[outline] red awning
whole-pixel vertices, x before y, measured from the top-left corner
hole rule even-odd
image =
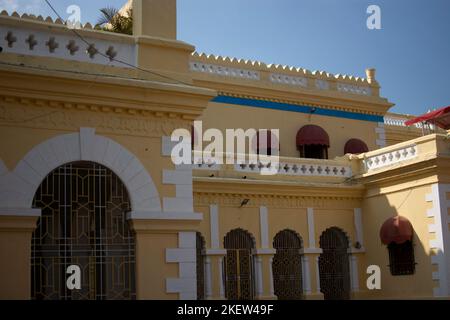
[[[445,107],[422,115],[414,119],[405,122],[405,125],[409,126],[420,122],[426,122],[437,125],[438,126],[446,130],[450,129],[450,106]]]
[[[324,145],[328,147],[330,146],[329,137],[325,130],[318,126],[314,125],[306,125],[298,131],[296,140],[297,142],[297,146],[310,145]]]
[[[412,225],[408,219],[404,217],[400,216],[389,218],[389,219],[385,221],[380,230],[380,237],[383,244],[387,245],[393,242],[399,244],[401,244],[407,241],[411,241],[413,236],[413,229]]]
[[[359,154],[364,153],[369,151],[369,150],[366,144],[362,140],[356,139],[351,139],[347,141],[347,142],[344,149],[344,154]]]

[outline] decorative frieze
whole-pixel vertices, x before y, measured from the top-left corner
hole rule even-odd
[[[377,169],[378,169],[399,163],[406,160],[410,160],[418,156],[418,149],[416,144],[402,148],[387,152],[381,153],[377,155],[371,156],[364,160],[364,163],[367,171],[371,171]]]
[[[347,166],[342,166],[322,164],[304,163],[294,163],[282,162],[278,164],[277,169],[278,174],[282,175],[301,176],[312,176],[335,177],[352,177],[352,172],[351,167]],[[235,165],[235,170],[239,172],[256,173],[260,173],[263,168],[270,168],[271,164],[263,164],[260,162],[256,163],[244,164],[239,164]]]
[[[278,84],[284,84],[306,88],[308,84],[307,78],[303,77],[299,77],[286,75],[280,74],[271,74],[270,77],[271,82]]]
[[[348,93],[362,95],[370,96],[371,95],[371,91],[370,87],[367,87],[354,85],[343,83],[338,83],[337,86],[337,90],[344,93]]]
[[[220,65],[201,63],[203,62],[191,62],[190,67],[191,71],[210,74],[215,75],[227,77],[237,78],[251,80],[260,80],[260,73],[252,70],[235,68]]]

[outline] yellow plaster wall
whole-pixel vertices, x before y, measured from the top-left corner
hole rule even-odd
[[[316,115],[309,115],[300,113],[234,105],[230,105],[219,103],[209,103],[208,107],[199,119],[203,121],[203,131],[209,128],[216,128],[222,131],[225,137],[225,129],[241,128],[246,129],[250,128],[259,129],[280,129],[280,136],[281,156],[298,158],[300,155],[296,145],[296,136],[299,129],[305,125],[312,124],[320,126],[327,132],[330,138],[329,158],[331,159],[344,155],[344,147],[346,142],[352,138],[357,138],[363,140],[371,151],[379,148],[376,146],[377,135],[374,130],[378,123],[371,122]],[[204,147],[208,144],[204,142]]]
[[[409,187],[401,190],[370,197],[363,201],[363,216],[366,253],[366,259],[367,265],[379,265],[381,269],[382,283],[382,292],[374,291],[374,295],[385,298],[431,298],[433,295],[433,290],[434,284],[432,280],[432,272],[437,270],[432,270],[429,242],[430,238],[428,231],[428,224],[433,223],[433,219],[427,217],[427,210],[431,208],[432,204],[425,201],[425,196],[431,192],[431,185],[425,185],[418,187],[414,186],[416,181],[411,181]],[[381,243],[379,236],[379,230],[383,223],[389,218],[396,215],[397,213],[409,219],[413,226],[415,233],[413,241],[416,264],[416,270],[414,275],[400,276],[391,276],[389,268],[389,257],[387,247]]]

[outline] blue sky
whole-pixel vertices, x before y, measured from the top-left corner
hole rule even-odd
[[[382,86],[382,95],[397,105],[390,111],[412,114],[421,114],[429,109],[450,105],[450,0],[260,0],[178,0],[178,38],[196,46],[198,51],[208,53],[302,67],[312,70],[323,70],[333,73],[365,76],[364,70],[368,67],[376,67],[377,77]],[[65,17],[69,16],[64,12],[69,5],[74,4],[81,6],[83,21],[96,22],[99,16],[98,9],[109,5],[120,7],[126,0],[51,0],[55,7]],[[45,15],[52,15],[43,0],[0,0],[0,9],[16,10]],[[381,7],[382,30],[370,30],[366,28],[367,8],[371,3]]]

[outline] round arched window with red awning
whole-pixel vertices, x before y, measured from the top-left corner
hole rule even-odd
[[[396,216],[388,219],[384,222],[380,230],[380,238],[383,244],[388,245],[392,243],[401,244],[405,243],[407,241],[412,241],[414,231],[412,225],[408,219],[404,217],[400,216]]]
[[[344,154],[359,154],[364,153],[369,151],[369,150],[366,144],[362,140],[358,139],[349,139],[345,145],[344,150]]]
[[[296,137],[296,141],[297,147],[300,152],[300,157],[304,158],[327,159],[328,157],[328,149],[330,145],[330,140],[328,135],[326,131],[322,128],[316,125],[306,125],[299,130]]]
[[[315,125],[306,125],[299,130],[297,134],[296,142],[298,147],[306,145],[322,145],[328,147],[330,146],[330,142],[329,137],[327,133],[324,129],[319,126]]]

